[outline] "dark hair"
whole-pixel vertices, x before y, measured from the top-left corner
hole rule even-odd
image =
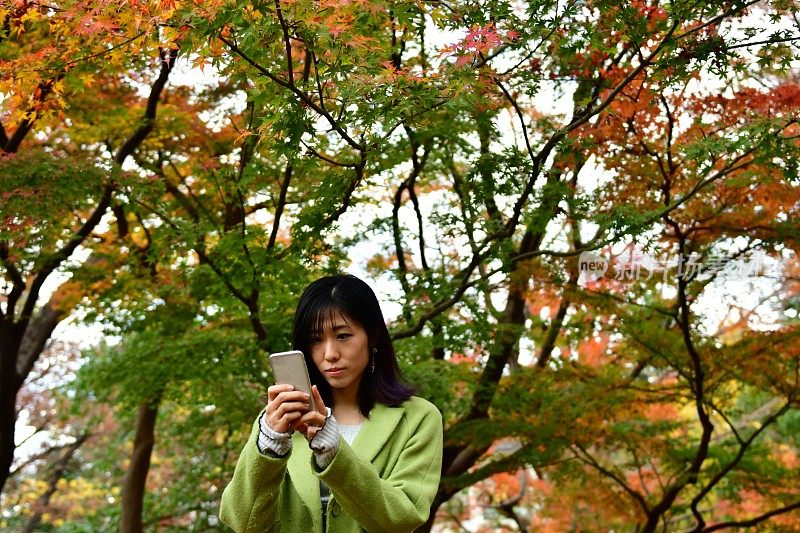
[[[377,298],[372,290],[364,281],[350,274],[340,274],[320,278],[310,284],[301,295],[294,317],[293,342],[294,348],[304,353],[312,384],[316,384],[326,405],[332,405],[332,390],[313,362],[310,347],[310,335],[312,331],[322,331],[326,322],[338,314],[349,320],[355,321],[366,331],[369,341],[368,345],[370,361],[374,358],[375,370],[371,372],[369,363],[363,374],[358,391],[358,407],[363,415],[367,416],[376,402],[395,407],[410,398],[415,390],[404,381]]]

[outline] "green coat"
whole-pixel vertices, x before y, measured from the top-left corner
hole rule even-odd
[[[427,520],[440,478],[443,436],[441,415],[435,406],[422,398],[413,397],[396,408],[376,403],[351,446],[340,436],[338,451],[326,469],[320,472],[313,462],[313,455],[303,435],[297,432],[293,435],[292,451],[284,459],[261,455],[257,447],[259,426],[257,419],[238,461],[232,480],[223,492],[220,513],[221,520],[238,532],[322,532],[322,520],[319,480],[323,480],[330,488],[332,495],[328,505],[326,519],[328,532],[410,532]]]

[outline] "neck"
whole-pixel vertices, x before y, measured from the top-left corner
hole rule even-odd
[[[345,389],[332,389],[333,403],[334,405],[332,409],[336,418],[340,423],[347,424],[360,423],[364,418],[360,411],[358,401],[358,386]]]
[[[332,391],[333,401],[335,408],[340,409],[340,408],[349,409],[353,408],[358,409],[358,387],[350,389],[333,389]]]

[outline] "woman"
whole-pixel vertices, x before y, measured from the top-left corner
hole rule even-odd
[[[316,410],[309,410],[309,396],[286,385],[274,385],[268,388],[268,405],[255,422],[250,437],[241,454],[232,479],[222,495],[220,518],[237,532],[264,531],[410,532],[426,521],[439,483],[442,454],[442,424],[440,412],[428,401],[412,396],[412,389],[403,383],[392,345],[376,296],[366,283],[351,275],[326,276],[310,284],[301,297],[294,317],[294,348],[305,353]]]

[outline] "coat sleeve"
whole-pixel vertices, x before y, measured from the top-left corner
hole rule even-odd
[[[340,437],[340,448],[326,469],[316,474],[330,487],[340,506],[367,531],[408,533],[424,523],[428,519],[431,505],[437,491],[441,472],[443,433],[441,414],[430,403],[428,408],[416,426],[407,428],[407,437],[397,461],[391,472],[385,479],[381,478],[373,465],[358,458],[344,439]]]
[[[238,533],[256,531],[263,533],[274,523],[278,508],[281,485],[284,481],[289,454],[284,457],[276,458],[265,456],[258,451],[257,444],[260,414],[253,427],[251,434],[240,455],[232,479],[223,491],[220,508],[220,519]]]

